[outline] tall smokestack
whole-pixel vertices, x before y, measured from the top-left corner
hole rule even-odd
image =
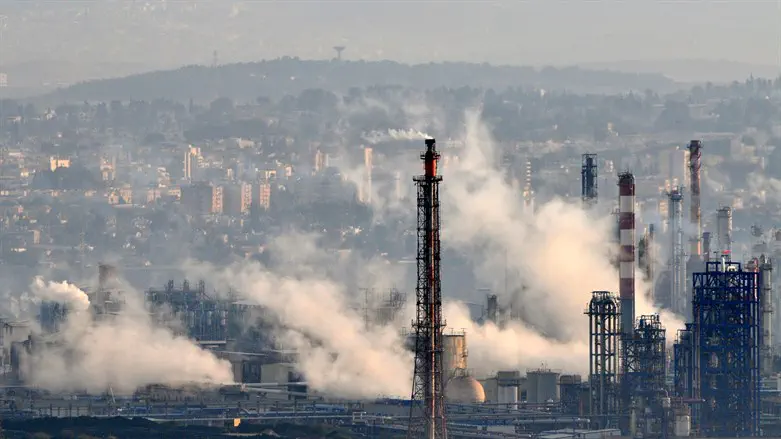
[[[701,187],[700,183],[701,177],[701,151],[702,145],[700,140],[691,140],[688,146],[689,154],[690,187],[691,195],[690,219],[694,232],[690,240],[690,257],[699,259],[701,255],[701,212],[700,195]]]
[[[598,173],[597,154],[582,154],[582,168],[581,172],[582,186],[582,200],[584,207],[588,208],[595,204],[596,204],[598,196]]]
[[[633,335],[635,312],[634,308],[635,286],[635,180],[633,174],[629,172],[619,173],[619,229],[620,237],[619,270],[620,275],[619,294],[621,306],[621,330],[624,335]]]
[[[655,260],[656,256],[654,248],[655,246],[655,228],[654,224],[649,224],[646,242],[646,253],[647,277],[650,284],[650,295],[653,300],[656,300],[655,281]]]
[[[762,371],[763,375],[768,376],[772,374],[773,368],[773,330],[772,332],[774,308],[773,310],[774,296],[772,282],[772,264],[771,259],[762,255],[759,259],[759,266],[761,291],[760,302],[762,316]]]
[[[732,226],[732,210],[730,206],[720,207],[717,213],[717,236],[719,247],[719,251],[723,254],[731,254]]]
[[[706,262],[710,262],[711,250],[711,232],[702,232],[702,244],[704,260]]]

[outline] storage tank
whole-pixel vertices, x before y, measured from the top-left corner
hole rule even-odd
[[[538,381],[539,375],[533,372],[527,372],[526,389],[526,402],[531,403],[538,403],[538,391],[537,393],[538,385]]]
[[[498,404],[509,404],[511,409],[517,409],[518,397],[519,390],[517,386],[498,386]]]
[[[527,402],[532,403],[537,403],[558,402],[560,398],[559,395],[559,381],[560,373],[546,369],[540,369],[527,372]]]
[[[444,334],[443,339],[443,355],[442,364],[446,379],[455,376],[457,370],[467,370],[467,360],[466,337],[464,332],[459,333],[455,332],[448,334]]]
[[[481,384],[474,378],[470,376],[458,376],[450,379],[445,388],[445,397],[448,402],[457,403],[483,403],[485,400],[485,393]]]
[[[497,382],[497,402],[500,404],[509,404],[509,408],[513,409],[517,409],[517,405],[520,395],[520,385],[521,379],[519,371],[499,371],[496,376]]]
[[[674,435],[677,437],[689,437],[691,433],[691,419],[689,415],[680,415],[676,416],[674,428]]]

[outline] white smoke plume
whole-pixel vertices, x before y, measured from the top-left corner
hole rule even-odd
[[[464,330],[466,334],[469,357],[469,366],[473,374],[479,377],[487,376],[499,370],[521,370],[538,368],[542,366],[551,366],[562,369],[568,373],[588,374],[588,345],[586,341],[564,342],[556,342],[544,337],[540,333],[518,321],[509,322],[501,328],[492,322],[477,324],[471,320],[467,309],[459,302],[452,302],[444,305],[444,312],[449,327]]]
[[[279,347],[297,351],[296,368],[302,373],[310,388],[334,396],[353,398],[386,396],[405,397],[411,390],[412,356],[404,348],[398,325],[378,326],[365,326],[363,317],[351,298],[358,295],[356,290],[352,295],[345,285],[363,283],[388,285],[392,276],[389,267],[376,261],[360,262],[350,258],[339,262],[317,246],[313,235],[293,234],[279,237],[273,246],[283,263],[271,270],[257,263],[244,262],[222,269],[200,265],[192,267],[225,290],[227,286],[240,293],[244,299],[264,308],[274,316],[276,321],[275,337]],[[345,266],[353,273],[362,273],[363,279],[346,280]]]
[[[445,170],[442,186],[443,244],[457,249],[471,256],[482,280],[491,284],[521,315],[528,327],[518,325],[501,330],[492,327],[472,328],[475,333],[468,341],[471,352],[490,352],[506,350],[509,345],[518,351],[503,358],[487,355],[470,357],[470,363],[479,369],[492,369],[511,366],[510,357],[514,357],[516,367],[528,365],[531,359],[547,359],[548,366],[566,369],[573,366],[572,360],[562,353],[583,354],[579,361],[586,361],[584,347],[588,339],[588,323],[584,311],[593,291],[618,291],[618,274],[611,261],[615,254],[613,218],[593,218],[577,205],[561,200],[555,200],[540,206],[535,213],[525,209],[520,194],[506,182],[498,162],[499,152],[486,127],[474,112],[466,115],[464,146],[457,164]],[[637,272],[636,316],[655,312],[643,293],[648,290]],[[679,323],[664,315],[668,330],[671,334]],[[505,272],[508,276],[509,291],[504,292]]]
[[[87,294],[76,286],[65,281],[61,282],[50,281],[46,282],[42,277],[38,276],[34,278],[30,288],[33,296],[45,301],[50,301],[67,304],[77,310],[82,311],[87,310],[90,305],[89,298]]]
[[[418,130],[410,129],[407,130],[403,129],[388,129],[387,132],[373,131],[362,136],[365,141],[370,144],[375,144],[388,141],[411,140],[419,140],[431,138],[431,136]]]
[[[176,336],[167,329],[156,325],[145,310],[138,294],[129,291],[125,293],[126,304],[119,314],[98,319],[82,308],[68,313],[66,320],[51,343],[42,340],[23,364],[31,384],[52,391],[86,391],[92,394],[99,394],[111,389],[114,393],[128,394],[143,386],[153,384],[177,385],[188,384],[228,384],[233,382],[232,370],[229,363],[202,349],[189,339]],[[90,306],[88,295],[74,285],[67,283],[45,282],[41,278],[35,279],[29,290],[38,298]]]

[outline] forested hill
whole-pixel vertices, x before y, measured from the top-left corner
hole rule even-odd
[[[238,101],[253,100],[260,95],[276,98],[289,94],[297,95],[305,89],[318,88],[339,92],[347,91],[351,87],[364,87],[378,85],[397,85],[422,89],[469,86],[502,89],[509,87],[534,87],[581,92],[614,92],[651,89],[664,92],[676,86],[672,80],[657,74],[636,74],[606,71],[585,70],[574,67],[537,69],[530,67],[494,66],[486,64],[446,63],[407,65],[390,61],[374,62],[352,61],[308,61],[295,58],[283,58],[263,62],[222,65],[217,67],[189,66],[175,70],[151,72],[120,78],[89,81],[55,91],[45,97],[58,101],[152,100],[158,98],[181,100],[210,101],[217,97],[229,97]]]

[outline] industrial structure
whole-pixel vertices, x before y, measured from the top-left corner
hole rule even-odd
[[[730,261],[726,253],[719,261],[707,261],[704,272],[693,274],[693,322],[679,332],[675,350],[675,373],[676,393],[682,398],[693,398],[700,401],[693,413],[693,425],[704,435],[715,437],[730,437],[753,436],[759,435],[761,346],[760,286],[758,270],[744,269],[740,263]]]
[[[732,208],[729,206],[722,206],[717,213],[717,233],[718,251],[722,254],[731,252],[732,248]]]
[[[669,277],[670,281],[669,292],[669,301],[667,304],[670,310],[680,315],[686,315],[687,306],[686,293],[686,273],[684,239],[683,220],[683,191],[682,187],[674,187],[668,194],[669,205],[668,209],[669,217],[670,255],[669,262]]]
[[[656,272],[655,261],[657,255],[656,252],[656,233],[654,224],[650,224],[648,227],[645,243],[645,271],[646,279],[650,288],[649,294],[652,300],[656,300],[655,279]]]
[[[582,159],[581,179],[582,183],[582,189],[581,194],[584,207],[590,207],[598,202],[598,163],[596,154],[583,154]]]
[[[633,339],[624,344],[626,364],[624,368],[625,372],[622,378],[622,391],[627,391],[631,393],[624,400],[630,405],[623,412],[629,412],[631,418],[636,418],[636,429],[643,432],[645,436],[659,435],[666,429],[665,408],[663,400],[666,395],[666,380],[665,330],[661,323],[658,315],[644,315],[639,318]]]
[[[89,310],[94,320],[104,319],[121,311],[125,303],[124,292],[121,288],[117,278],[116,268],[107,264],[99,264],[99,268],[97,288],[82,288],[89,298]],[[60,331],[62,325],[66,320],[72,305],[66,302],[48,301],[42,301],[39,308],[38,321],[44,333],[55,333]]]
[[[413,178],[418,187],[417,206],[417,256],[416,319],[413,325],[415,336],[415,359],[408,432],[407,437],[411,439],[447,439],[447,428],[445,408],[443,365],[443,329],[445,325],[442,315],[442,301],[440,277],[440,224],[439,183],[443,178],[437,174],[437,163],[440,156],[436,149],[435,139],[425,139],[426,151],[420,156],[424,163],[424,175]]]
[[[701,174],[702,142],[699,140],[691,140],[688,146],[689,157],[688,164],[690,176],[690,211],[691,235],[689,239],[690,246],[686,270],[686,286],[690,286],[693,273],[703,271],[702,240],[701,197]],[[683,303],[685,307],[682,311],[684,316],[689,319],[691,318],[691,310],[689,306],[690,300],[684,300]],[[690,297],[691,289],[685,286],[684,292],[686,298]]]
[[[690,188],[691,205],[690,208],[690,219],[693,229],[693,233],[690,239],[690,258],[695,261],[701,257],[701,236],[702,232],[701,213],[701,202],[700,198],[701,192],[701,168],[702,144],[700,140],[691,140],[688,146],[689,154]]]
[[[207,295],[204,281],[199,281],[196,288],[192,288],[187,280],[183,281],[181,287],[176,287],[173,280],[169,280],[164,289],[149,289],[145,295],[145,302],[148,310],[159,324],[175,323],[171,328],[174,332],[200,342],[225,342],[229,337],[229,323],[234,322],[243,309],[233,305],[231,300],[213,298]]]
[[[631,335],[634,329],[635,305],[635,224],[635,182],[634,175],[628,171],[618,175],[619,195],[619,234],[620,238],[619,265],[619,293],[621,309],[621,331],[624,336]]]
[[[762,344],[762,376],[769,376],[773,373],[774,365],[773,329],[774,323],[774,307],[775,295],[773,291],[773,268],[771,259],[763,255],[758,260],[759,277],[760,287],[760,306],[762,318],[761,326],[762,330],[761,336]]]
[[[592,293],[592,298],[586,313],[589,317],[590,338],[589,353],[589,379],[588,383],[589,401],[589,415],[592,421],[602,427],[617,426],[618,402],[619,352],[620,346],[619,305],[614,295],[605,291],[597,291]]]

